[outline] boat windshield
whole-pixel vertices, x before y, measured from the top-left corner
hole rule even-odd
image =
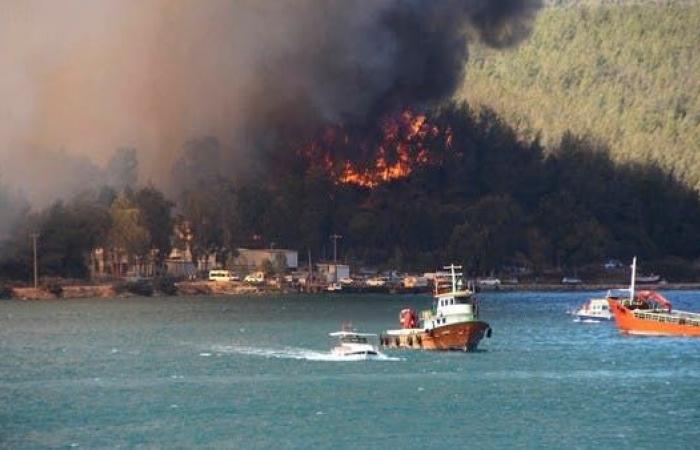
[[[364,344],[368,343],[368,341],[367,337],[358,335],[353,335],[349,334],[341,337],[339,342],[346,343],[359,343]]]

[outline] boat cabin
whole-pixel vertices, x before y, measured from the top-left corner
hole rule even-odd
[[[340,342],[343,343],[359,343],[364,344],[368,343],[368,338],[364,336],[359,335],[355,335],[349,334],[350,335],[341,336],[340,338]]]
[[[332,333],[328,335],[339,338],[340,343],[355,344],[368,344],[371,337],[376,337],[376,334],[366,333],[359,333],[347,331],[341,331]]]

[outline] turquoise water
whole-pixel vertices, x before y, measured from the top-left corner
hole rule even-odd
[[[301,296],[260,298],[167,298],[30,302],[0,301],[0,445],[4,448],[345,448],[362,449],[491,448],[699,448],[700,432],[700,339],[627,337],[619,335],[612,324],[576,324],[565,312],[589,298],[590,293],[499,293],[482,295],[481,316],[493,325],[493,338],[483,341],[479,352],[470,354],[397,350],[385,352],[395,360],[354,362],[332,361],[326,353],[335,343],[326,335],[348,320],[361,331],[374,332],[398,326],[398,311],[404,307],[425,308],[431,300],[425,296]],[[667,293],[677,309],[700,310],[700,292],[673,292]]]

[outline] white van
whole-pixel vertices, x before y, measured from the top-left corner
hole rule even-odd
[[[263,283],[265,280],[265,274],[262,272],[253,272],[255,273],[248,274],[244,279],[245,282],[255,284]]]
[[[233,278],[229,270],[210,270],[209,273],[209,278],[208,276],[209,281],[224,282],[230,282]]]

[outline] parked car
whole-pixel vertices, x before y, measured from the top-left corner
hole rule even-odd
[[[604,269],[608,270],[612,270],[622,268],[623,266],[622,262],[616,259],[609,259],[604,265]]]
[[[378,287],[385,286],[388,282],[388,277],[375,277],[368,279],[366,282],[367,286],[374,287]]]
[[[476,284],[483,286],[499,286],[501,283],[500,279],[493,277],[489,277],[487,278],[478,279]]]
[[[403,286],[408,289],[423,288],[428,286],[428,279],[422,276],[417,276],[409,275],[403,278]]]
[[[561,282],[563,284],[575,285],[583,283],[582,282],[582,280],[580,278],[574,277],[564,277]]]
[[[259,284],[264,282],[265,280],[265,274],[262,272],[253,272],[255,273],[248,274],[244,279],[245,282],[253,284]]]

